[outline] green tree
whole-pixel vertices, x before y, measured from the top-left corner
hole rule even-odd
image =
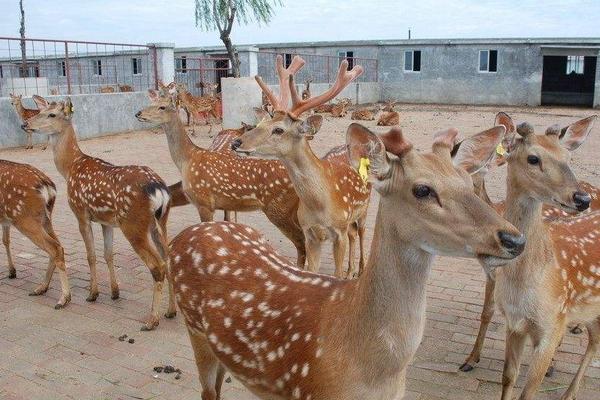
[[[274,14],[274,7],[282,4],[280,0],[195,0],[195,14],[196,26],[205,31],[219,30],[220,38],[224,44],[231,64],[233,77],[240,77],[240,63],[237,51],[231,40],[230,35],[235,21],[245,25],[251,22],[256,22],[259,24],[267,24],[271,19]]]

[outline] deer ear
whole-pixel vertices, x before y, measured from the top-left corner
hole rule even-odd
[[[576,150],[587,138],[598,116],[595,115],[578,121],[568,126],[562,130],[559,136],[561,144],[570,151]]]
[[[271,118],[271,116],[267,111],[263,109],[258,107],[254,107],[253,109],[256,119],[257,122],[260,122],[266,119],[268,119],[267,120]]]
[[[317,132],[319,131],[322,125],[323,117],[320,115],[312,115],[303,121],[300,126],[300,131],[303,135],[309,139],[312,139]]]
[[[357,123],[352,123],[347,130],[346,139],[349,160],[352,167],[358,171],[361,176],[366,180],[370,176],[375,178],[375,182],[383,180],[389,175],[390,165],[386,152],[386,147],[383,140],[378,136],[367,128]]]
[[[455,128],[450,128],[445,130],[437,132],[434,137],[432,148],[435,153],[439,151],[451,153],[455,146],[458,134],[458,130]]]
[[[37,95],[33,95],[33,100],[37,106],[39,110],[43,110],[47,108],[49,105],[49,103],[42,97]]]
[[[464,140],[455,146],[452,152],[453,156],[453,164],[457,167],[463,168],[470,174],[474,174],[487,167],[494,158],[500,144],[505,134],[506,130],[505,126],[501,125],[476,134]]]
[[[74,108],[70,97],[67,97],[64,103],[63,111],[65,115],[66,119],[70,120],[74,112]]]
[[[510,152],[514,146],[515,141],[516,137],[516,125],[512,119],[507,113],[503,112],[499,112],[496,116],[494,126],[504,126],[506,130],[502,144],[506,151]]]

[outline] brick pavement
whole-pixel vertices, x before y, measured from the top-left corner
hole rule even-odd
[[[153,332],[139,332],[140,318],[149,310],[151,295],[151,276],[120,233],[115,233],[115,262],[122,296],[117,302],[110,299],[109,281],[102,254],[101,230],[97,225],[94,229],[101,294],[96,303],[85,303],[89,275],[84,246],[65,198],[65,184],[54,166],[51,151],[14,149],[0,152],[0,158],[31,163],[46,172],[58,186],[58,199],[54,214],[54,225],[64,247],[73,293],[72,303],[64,310],[56,311],[52,308],[60,293],[58,279],[54,278],[49,292],[44,296],[30,298],[27,294],[41,278],[47,262],[45,254],[14,230],[12,243],[18,277],[8,281],[4,249],[0,250],[0,365],[0,400],[73,399],[114,400],[119,399],[200,399],[199,388],[193,356],[181,317],[171,320],[161,319],[159,328]],[[474,341],[483,299],[484,275],[476,261],[443,258],[436,260],[428,287],[427,324],[422,344],[408,372],[407,400],[465,399],[499,399],[504,342],[504,330],[501,316],[497,315],[490,327],[482,359],[477,369],[469,373],[457,372]],[[135,163],[149,165],[170,184],[178,180],[178,173],[170,158],[164,136],[146,131],[81,142],[83,151],[118,164]],[[474,133],[489,126],[497,109],[438,106],[401,106],[402,125],[417,147],[428,148],[432,132],[452,124],[467,133]],[[558,400],[577,367],[586,343],[586,335],[567,335],[556,357],[556,374],[550,379],[546,379],[537,399]],[[562,124],[590,114],[589,110],[536,108],[532,109],[508,109],[518,120],[527,119],[540,129],[557,122]],[[595,127],[589,142],[574,155],[575,168],[580,177],[598,185],[596,149],[600,148],[600,127]],[[295,257],[293,246],[259,213],[240,214],[239,221],[259,228],[285,256]],[[327,120],[313,144],[320,155],[342,141],[347,120]],[[600,358],[596,358],[583,383],[578,400],[598,400],[600,396]],[[189,206],[172,210],[169,226],[170,235],[199,220],[195,210]],[[224,399],[229,400],[256,399],[234,381],[225,385]],[[490,178],[489,187],[497,199],[503,191],[503,172],[498,170]],[[156,374],[153,366],[169,364],[181,369],[184,373],[178,381],[173,374]],[[322,269],[329,274],[334,270],[331,255],[328,248],[323,255]],[[200,145],[209,143],[205,128],[198,128]],[[377,200],[374,195],[368,226],[372,228]],[[133,344],[117,340],[123,333],[136,340]],[[523,385],[524,366],[517,386]]]

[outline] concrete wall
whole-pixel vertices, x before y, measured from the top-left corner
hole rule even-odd
[[[134,117],[135,113],[150,103],[145,92],[77,95],[71,96],[74,107],[74,113],[73,120],[78,138],[83,139],[104,136],[118,132],[148,128],[148,124],[143,124]],[[20,127],[22,122],[10,102],[10,98],[0,98],[0,148],[18,147],[26,144],[26,136]],[[58,101],[63,100],[64,96],[47,96],[48,101]],[[31,99],[24,99],[25,105],[30,108],[36,108]],[[35,142],[42,142],[43,135],[34,133]]]
[[[382,99],[393,99],[404,102],[423,103],[474,104],[540,105],[543,62],[540,46],[521,45],[442,45],[388,46],[382,48],[379,57],[380,81],[382,85]],[[479,50],[498,49],[498,71],[494,73],[483,73],[478,71],[479,63]],[[421,72],[404,72],[404,54],[405,50],[421,50]]]
[[[37,78],[33,77],[23,78],[7,78],[9,77],[0,79],[0,97],[7,97],[11,94],[27,96],[31,96],[37,94],[44,96],[48,95],[48,79],[44,77]]]

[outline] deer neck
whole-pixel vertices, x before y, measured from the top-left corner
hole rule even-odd
[[[364,276],[359,279],[352,305],[344,311],[354,310],[347,328],[348,336],[344,340],[348,345],[348,351],[355,352],[360,349],[357,356],[366,376],[370,376],[373,382],[403,373],[410,359],[414,356],[422,337],[425,320],[426,296],[426,287],[433,256],[414,245],[410,237],[397,229],[396,225],[389,222],[389,216],[395,212],[395,207],[381,200],[375,226],[373,242]]]
[[[521,255],[502,269],[502,274],[520,285],[531,285],[533,281],[538,281],[545,273],[554,268],[548,268],[555,262],[550,235],[544,225],[542,211],[543,203],[539,200],[530,196],[512,182],[510,177],[507,181],[507,191],[505,219],[514,225],[527,239],[524,251]]]
[[[299,197],[304,206],[310,209],[324,209],[330,197],[329,185],[330,185],[321,161],[313,152],[305,139],[299,139],[299,141],[292,146],[293,151],[280,159],[289,173],[290,179]]]
[[[25,109],[22,103],[22,102],[19,101],[15,103],[15,107],[17,111],[17,113],[21,116],[23,116]]]
[[[53,149],[55,164],[59,172],[64,178],[68,178],[71,167],[77,158],[81,157],[84,153],[79,148],[74,128],[71,122],[65,122],[61,132],[50,135],[50,142]]]
[[[181,172],[184,164],[191,156],[192,152],[196,147],[189,138],[178,116],[174,114],[170,120],[162,125],[164,131],[167,138],[169,148],[172,159],[180,171]]]

